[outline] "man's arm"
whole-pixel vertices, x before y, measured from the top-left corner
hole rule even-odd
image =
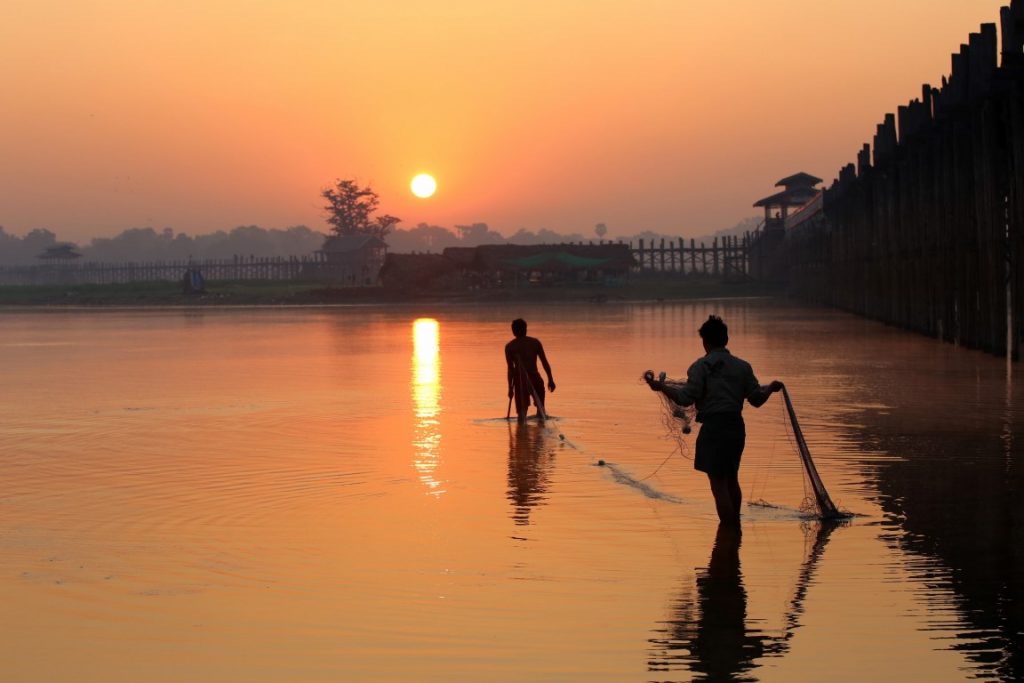
[[[505,355],[507,366],[507,374],[508,396],[511,400],[514,394],[513,384],[516,370],[512,356],[509,351],[508,346],[505,349]]]
[[[548,381],[548,389],[550,392],[554,392],[556,387],[553,378],[551,367],[546,357],[542,344],[538,340],[538,356],[547,375]]]
[[[702,372],[702,367],[699,360],[689,368],[686,382],[682,384],[666,382],[656,378],[655,379],[652,372],[649,379],[645,374],[645,378],[651,389],[662,393],[675,403],[684,407],[692,405],[704,392],[704,385],[707,377]]]
[[[668,383],[664,385],[663,393],[676,403],[684,407],[692,405],[704,392],[705,377],[688,374],[687,381],[682,384],[676,384]]]
[[[757,385],[755,389],[748,395],[747,400],[755,408],[761,407],[773,393],[780,391],[783,387],[783,382],[776,380],[767,385]]]

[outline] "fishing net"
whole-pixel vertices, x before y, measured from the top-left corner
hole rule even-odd
[[[808,511],[816,511],[818,516],[823,519],[839,519],[850,515],[839,511],[832,501],[818,473],[800,426],[787,389],[783,385],[782,392],[787,413],[802,463],[806,477],[813,495],[813,507],[810,503],[811,496],[805,497],[805,502],[802,508]]]
[[[832,501],[816,468],[800,426],[787,389],[783,387],[782,391],[788,425],[791,430],[796,449],[801,462],[805,495],[799,507],[800,511],[824,520],[848,518],[851,514],[839,510]],[[663,393],[658,392],[662,407],[662,418],[667,433],[676,443],[676,452],[689,459],[688,436],[692,433],[695,416],[695,406],[680,406]],[[667,378],[666,373],[662,372],[656,378],[670,389],[679,389],[686,381]],[[755,500],[748,504],[764,507],[778,507],[761,500]],[[655,377],[653,371],[646,371],[643,377],[649,384]]]
[[[667,434],[675,440],[679,453],[687,457],[688,449],[685,437],[691,434],[696,414],[695,406],[682,406],[676,403],[663,393],[657,393],[662,405],[662,419]],[[671,389],[677,389],[685,384],[685,380],[668,379],[665,372],[661,372],[657,379]],[[646,371],[643,379],[649,383],[654,379],[653,371]]]

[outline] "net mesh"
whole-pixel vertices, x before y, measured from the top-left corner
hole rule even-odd
[[[663,393],[657,392],[662,406],[661,414],[666,433],[676,444],[675,452],[687,459],[691,459],[686,437],[691,434],[696,414],[695,406],[682,406],[676,403]],[[665,372],[661,372],[656,378],[667,386],[676,389],[686,383],[684,380],[668,379]],[[653,371],[647,371],[642,378],[649,383],[654,379]]]
[[[807,497],[808,502],[803,507],[809,511],[815,510],[821,519],[835,519],[849,516],[838,509],[832,501],[816,468],[801,429],[787,389],[783,385],[782,392],[787,413],[805,473],[813,495],[813,507],[809,504],[811,496]]]
[[[851,514],[839,510],[831,499],[816,467],[801,429],[787,389],[783,386],[782,392],[784,401],[788,426],[792,431],[793,440],[800,460],[805,493],[803,501],[799,507],[800,511],[824,520],[848,518]],[[662,407],[662,417],[667,433],[675,440],[678,453],[689,459],[686,438],[692,431],[696,412],[694,406],[680,406],[662,392],[658,392]],[[661,372],[657,379],[671,389],[677,389],[685,384],[685,380],[667,378],[666,373]],[[766,507],[778,507],[759,499],[748,504]],[[644,380],[648,382],[654,379],[654,373],[648,370],[644,375]]]

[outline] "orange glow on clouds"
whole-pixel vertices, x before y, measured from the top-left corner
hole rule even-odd
[[[351,177],[370,184],[381,196],[381,210],[403,218],[402,228],[425,222],[449,226],[482,220],[507,235],[521,227],[590,232],[597,221],[607,223],[612,236],[646,229],[695,235],[723,228],[754,212],[750,205],[779,178],[801,169],[829,180],[849,161],[888,111],[918,95],[922,82],[938,83],[949,70],[950,55],[981,22],[996,22],[1001,1],[917,0],[841,3],[771,2],[697,3],[654,0],[639,5],[601,0],[483,4],[473,0],[409,0],[401,3],[189,1],[159,6],[125,0],[72,4],[42,0],[6,13],[0,32],[6,57],[0,64],[0,79],[5,85],[0,144],[0,224],[15,235],[46,226],[63,239],[84,240],[143,225],[195,233],[249,224],[276,227],[303,224],[325,230],[317,191],[336,177]],[[445,193],[426,203],[408,193],[408,170],[426,162],[445,183]]]

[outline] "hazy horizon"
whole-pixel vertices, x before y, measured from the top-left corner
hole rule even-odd
[[[634,239],[641,234],[654,233],[660,236],[690,239],[710,238],[718,234],[730,232],[742,225],[760,222],[762,214],[753,214],[740,217],[728,224],[697,232],[683,228],[678,230],[630,229],[624,226],[616,232],[609,227],[603,238],[598,237],[594,229],[597,223],[569,231],[546,225],[521,225],[510,229],[500,230],[485,221],[463,221],[458,224],[438,225],[421,221],[414,224],[407,224],[405,220],[395,226],[395,230],[407,232],[426,226],[432,228],[441,228],[456,234],[460,225],[486,225],[488,230],[499,233],[504,240],[511,240],[518,233],[527,232],[536,234],[553,232],[576,239],[613,241]],[[0,231],[9,237],[23,240],[36,230],[53,232],[56,244],[72,243],[82,248],[93,242],[115,239],[131,231],[150,230],[160,233],[170,230],[176,236],[180,235],[192,239],[209,237],[219,233],[229,233],[233,230],[256,227],[265,230],[284,231],[301,228],[323,233],[326,238],[331,232],[331,227],[322,220],[313,224],[301,223],[291,223],[282,225],[242,224],[236,225],[212,226],[207,229],[179,230],[172,225],[130,225],[112,232],[94,232],[82,231],[77,240],[42,224],[17,232],[0,223]]]
[[[435,225],[423,222],[408,225],[404,221],[395,226],[396,231],[408,232],[425,227],[443,229],[458,235],[458,229],[467,225],[486,225],[489,231],[500,234],[504,239],[511,239],[517,234],[526,232],[535,234],[554,233],[583,239],[612,241],[632,238],[647,233],[698,239],[719,234],[730,233],[738,229],[760,221],[760,214],[743,216],[729,225],[717,226],[697,232],[685,229],[678,232],[659,232],[655,230],[628,230],[624,227],[616,233],[609,228],[603,239],[595,233],[596,223],[586,230],[567,232],[548,226],[521,226],[513,230],[500,231],[484,221],[470,221],[456,225]],[[39,226],[16,233],[0,223],[0,234],[23,240],[35,231],[46,231],[54,234],[56,243],[73,243],[78,246],[85,246],[96,241],[112,239],[134,231],[152,231],[159,234],[169,231],[175,236],[180,235],[192,238],[205,237],[221,233],[228,234],[239,229],[254,228],[270,231],[283,231],[303,229],[321,233],[326,237],[331,233],[331,227],[320,220],[319,224],[292,223],[278,226],[265,226],[257,224],[213,227],[188,231],[176,229],[172,226],[160,226],[148,225],[130,226],[108,234],[83,232],[78,239],[68,238],[46,226]]]
[[[596,223],[607,224],[609,238],[642,232],[712,234],[752,214],[752,202],[771,193],[777,179],[802,170],[830,182],[870,136],[885,114],[919,95],[922,82],[937,85],[950,69],[950,56],[982,22],[996,22],[1001,1],[812,4],[798,1],[704,5],[691,3],[527,2],[498,7],[458,0],[442,4],[413,0],[400,3],[182,3],[161,8],[117,0],[105,3],[16,2],[0,29],[7,56],[0,68],[6,86],[0,146],[0,223],[14,236],[45,228],[68,242],[110,236],[140,225],[192,234],[244,225],[324,227],[319,192],[337,178],[357,178],[381,194],[381,210],[403,218],[403,228],[423,223],[448,226],[479,221],[505,236],[525,228],[591,234]],[[428,201],[412,197],[407,183],[420,170],[435,174],[439,192]]]
[[[50,231],[38,229],[20,237],[9,233],[0,225],[0,266],[38,265],[40,255],[50,248],[59,245],[73,245],[85,262],[171,261],[189,259],[224,259],[239,256],[276,257],[307,256],[321,249],[331,231],[299,225],[282,228],[267,228],[251,225],[190,235],[167,228],[157,230],[151,227],[131,228],[111,237],[97,237],[77,242],[63,240]],[[416,226],[395,229],[385,238],[392,253],[439,253],[448,247],[471,247],[486,244],[509,243],[527,245],[596,241],[601,239],[596,234],[564,233],[543,229],[536,231],[522,230],[510,235],[501,235],[484,223],[446,227],[422,223]],[[685,236],[698,242],[711,244],[715,237],[751,232],[757,227],[758,219],[754,216],[713,234]],[[608,240],[632,243],[641,239],[652,242],[673,237],[650,232],[604,237]]]

